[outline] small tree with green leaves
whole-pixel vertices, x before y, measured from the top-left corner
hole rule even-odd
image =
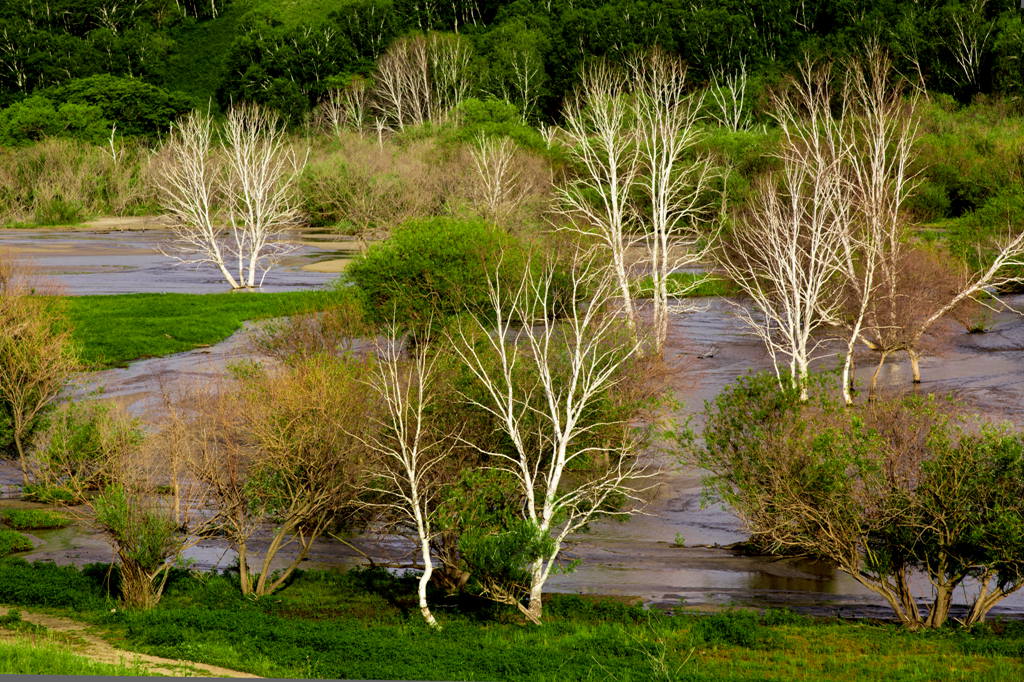
[[[896,397],[847,408],[813,383],[810,400],[803,402],[796,388],[780,388],[774,378],[761,375],[740,380],[711,403],[699,461],[711,474],[706,483],[709,492],[730,504],[747,525],[757,543],[771,553],[803,553],[825,559],[886,601],[902,624],[911,629],[940,627],[948,620],[955,590],[968,587],[967,578],[975,579],[974,603],[962,621],[968,625],[981,621],[999,601],[1024,585],[1024,440],[1018,433],[967,414],[954,401],[933,397]],[[915,594],[910,579],[914,572],[924,573],[931,587],[926,595]],[[926,597],[927,609],[921,609],[920,596]]]

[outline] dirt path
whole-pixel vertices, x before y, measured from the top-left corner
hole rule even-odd
[[[29,611],[18,607],[23,620],[46,627],[50,633],[67,636],[74,644],[74,653],[102,663],[127,665],[135,665],[145,668],[150,674],[182,677],[186,676],[203,677],[259,678],[252,674],[197,662],[171,659],[119,649],[90,632],[87,624],[61,617]],[[21,637],[25,636],[21,633],[0,630],[0,636],[8,633]],[[0,607],[0,615],[6,615],[12,607]]]

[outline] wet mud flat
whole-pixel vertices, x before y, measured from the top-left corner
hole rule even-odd
[[[228,291],[227,286],[213,267],[185,265],[163,254],[172,235],[165,228],[149,227],[145,229],[109,229],[96,231],[40,229],[0,229],[0,249],[26,261],[42,276],[54,283],[67,295],[149,293],[218,293]],[[358,248],[355,243],[328,233],[310,231],[294,233],[295,249],[267,274],[263,289],[267,291],[291,291],[321,287],[336,279],[339,269],[331,265]]]
[[[883,601],[819,561],[744,555],[727,547],[748,538],[739,520],[723,505],[702,506],[702,472],[682,461],[656,461],[662,472],[646,512],[625,522],[603,521],[571,539],[564,557],[582,561],[575,571],[551,577],[550,591],[640,598],[649,604],[665,607],[719,608],[724,606],[787,607],[816,614],[877,617],[887,615]],[[7,247],[32,258],[38,267],[65,286],[68,294],[161,291],[213,292],[225,290],[208,270],[192,271],[159,254],[160,229],[105,232],[0,230],[0,249]],[[990,417],[1002,417],[1024,426],[1024,318],[1004,312],[993,317],[987,334],[970,334],[951,326],[938,335],[943,338],[922,360],[923,383],[912,388],[906,358],[894,357],[880,375],[881,386],[957,395]],[[703,406],[740,375],[772,368],[763,347],[732,314],[732,303],[724,299],[703,299],[695,312],[674,317],[665,358],[672,369],[670,385],[682,407],[676,416],[700,432]],[[82,375],[75,392],[78,396],[99,391],[144,419],[156,419],[162,410],[163,396],[217,380],[229,364],[252,356],[249,326],[220,344],[171,356],[139,361],[130,366]],[[367,554],[380,564],[393,565],[408,561],[411,549],[401,538],[368,536],[350,539],[350,545],[329,538],[317,543],[303,567],[345,567],[367,563]],[[345,243],[329,233],[306,235],[304,247],[268,277],[268,288],[301,289],[325,283],[335,275],[304,270],[308,264],[346,259]],[[111,549],[100,533],[78,526],[39,533],[40,545],[25,558],[80,564],[111,561]],[[209,539],[185,554],[197,569],[227,568],[236,558],[223,541]],[[1024,618],[1024,595],[1017,593],[996,608],[992,614]],[[878,358],[865,351],[857,356],[857,378],[865,386]],[[0,470],[5,490],[14,491],[21,478],[15,468]],[[1008,301],[1024,309],[1024,296]],[[823,363],[834,367],[835,357]]]
[[[564,557],[582,561],[574,571],[551,577],[550,591],[637,598],[657,607],[719,608],[734,605],[752,607],[787,607],[812,614],[851,617],[886,617],[885,603],[849,578],[822,563],[807,559],[748,556],[727,547],[748,539],[739,520],[722,505],[702,506],[702,472],[682,462],[660,461],[661,479],[645,512],[627,521],[601,521],[570,541]],[[1024,424],[1024,320],[1014,315],[999,315],[987,334],[968,334],[951,328],[949,341],[922,360],[923,383],[912,390],[957,394],[984,413]],[[748,335],[730,311],[730,302],[711,298],[696,312],[675,319],[666,356],[673,367],[671,386],[683,406],[678,415],[699,432],[704,404],[740,375],[771,368],[760,341]],[[217,346],[135,363],[127,367],[82,376],[81,391],[103,390],[105,396],[124,402],[136,415],[158,417],[162,393],[217,379],[228,363],[251,356],[250,330],[243,330]],[[367,563],[366,554],[384,566],[408,562],[411,548],[401,538],[367,536],[350,539],[350,545],[329,538],[317,543],[304,568],[348,567]],[[30,556],[69,564],[111,560],[110,548],[100,534],[64,529]],[[185,554],[197,569],[225,568],[233,564],[236,556],[222,541],[209,540]],[[910,388],[909,368],[899,357],[881,375],[882,386]],[[992,614],[1024,618],[1024,595],[1018,594],[1004,601]],[[866,385],[876,358],[868,353],[858,357],[858,379]]]

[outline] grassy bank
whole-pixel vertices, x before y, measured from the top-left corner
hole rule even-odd
[[[120,648],[209,663],[267,676],[408,679],[566,680],[581,679],[650,680],[846,680],[1019,679],[1024,673],[1024,626],[1016,623],[970,632],[909,633],[891,625],[813,620],[786,612],[669,615],[615,602],[597,602],[570,596],[551,597],[543,627],[524,626],[510,608],[438,599],[437,613],[445,629],[435,633],[424,626],[415,608],[414,585],[381,572],[305,572],[278,594],[257,601],[241,598],[231,576],[176,574],[161,605],[149,612],[114,611],[102,585],[106,568],[76,569],[8,560],[0,563],[0,602],[53,609],[95,624]]]
[[[708,275],[700,273],[682,272],[670,273],[667,279],[668,292],[670,296],[689,298],[720,296],[734,296],[739,295],[740,291],[732,282],[716,275]],[[653,294],[653,287],[651,277],[647,276],[635,283],[634,293],[637,298],[651,298]]]
[[[123,365],[135,359],[167,355],[217,343],[225,339],[239,329],[245,321],[275,317],[322,309],[338,300],[339,294],[332,291],[301,291],[278,293],[156,294],[106,295],[67,297],[60,300],[71,324],[82,362],[92,370]]]
[[[135,666],[120,665],[97,662],[85,657],[69,652],[67,642],[41,637],[21,636],[9,641],[0,641],[0,674],[78,676],[82,675],[101,676],[144,676],[149,674],[145,669]]]

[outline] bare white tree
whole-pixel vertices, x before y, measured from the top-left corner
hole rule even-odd
[[[983,57],[995,27],[995,20],[989,20],[985,17],[988,0],[971,0],[950,7],[951,29],[952,33],[950,46],[961,74],[953,78],[968,85],[977,85]]]
[[[292,149],[276,114],[252,105],[234,107],[227,116],[221,145],[214,145],[214,124],[209,114],[193,112],[174,124],[157,171],[157,182],[164,211],[173,219],[171,243],[165,252],[186,265],[215,265],[232,289],[260,287],[266,274],[280,257],[294,248],[287,236],[287,230],[296,223],[299,215],[294,201],[293,188],[302,164]]]
[[[782,382],[781,357],[788,363],[787,380],[806,399],[811,360],[822,355],[824,341],[818,332],[837,317],[841,301],[841,278],[843,247],[850,221],[850,191],[844,176],[849,147],[830,108],[832,101],[829,70],[805,64],[788,92],[776,98],[776,115],[782,137],[780,156],[782,170],[764,181],[746,214],[734,230],[732,249],[719,249],[719,263],[728,276],[747,296],[753,309],[737,305],[737,313],[764,342]]]
[[[413,528],[417,538],[423,570],[418,583],[419,608],[426,622],[433,628],[440,628],[429,607],[427,596],[427,588],[434,571],[434,560],[431,554],[431,545],[437,535],[434,519],[435,506],[434,501],[438,489],[432,480],[435,468],[450,454],[451,442],[431,436],[427,423],[429,411],[433,408],[432,386],[434,366],[423,345],[408,359],[403,358],[403,348],[407,345],[393,328],[378,348],[378,359],[373,376],[368,382],[382,404],[383,414],[377,433],[368,443],[370,450],[378,455],[370,466],[371,480],[364,488],[374,501],[367,503],[398,517]]]
[[[461,329],[452,340],[455,351],[480,383],[486,397],[480,400],[466,398],[495,417],[513,445],[509,452],[483,452],[494,460],[495,467],[513,476],[523,497],[522,513],[541,535],[551,539],[551,552],[531,563],[527,605],[516,599],[514,604],[534,623],[542,618],[542,593],[567,537],[602,514],[629,515],[638,511],[645,478],[649,476],[629,438],[588,440],[597,428],[609,427],[586,419],[606,391],[623,379],[621,370],[639,349],[639,342],[621,334],[621,319],[612,303],[618,286],[614,275],[590,258],[578,262],[570,279],[571,300],[581,300],[577,310],[556,322],[553,288],[554,269],[548,268],[540,278],[527,274],[513,291],[504,290],[496,277],[489,282],[496,323],[491,330],[479,322],[480,339],[471,339]],[[625,502],[611,509],[606,503],[616,498]]]
[[[714,106],[710,109],[712,118],[721,126],[734,131],[747,130],[750,126],[750,121],[746,109],[748,78],[745,60],[741,60],[739,70],[729,73],[718,73],[713,76],[710,86],[711,102]]]
[[[843,275],[847,281],[850,300],[846,313],[847,340],[841,378],[844,401],[852,404],[852,371],[854,350],[867,325],[877,326],[886,323],[872,314],[872,303],[879,288],[885,289],[884,295],[893,295],[898,278],[893,269],[899,266],[904,236],[904,205],[917,183],[911,168],[919,135],[916,96],[906,97],[904,82],[894,79],[891,58],[876,44],[871,44],[864,58],[849,64],[843,97],[848,103],[846,134],[853,143],[849,156],[852,197],[857,220],[851,228],[843,231]]]
[[[471,54],[468,42],[461,36],[433,33],[403,37],[396,40],[378,60],[374,80],[376,85],[374,100],[379,114],[392,125],[400,129],[407,125],[416,125],[442,117],[465,98],[470,88],[469,66]]]
[[[701,219],[708,209],[707,194],[714,169],[708,157],[694,152],[700,136],[697,124],[704,97],[688,95],[686,84],[686,69],[681,60],[662,51],[656,50],[630,61],[631,76],[635,89],[634,101],[641,174],[639,183],[644,192],[646,205],[640,212],[647,218],[644,228],[653,294],[653,331],[656,354],[662,355],[667,338],[671,299],[699,285],[700,280],[670,292],[670,275],[680,268],[708,262],[715,232],[705,225],[711,221]]]
[[[607,247],[625,314],[632,328],[636,328],[636,314],[633,300],[627,252],[638,240],[633,231],[636,217],[630,201],[630,194],[640,173],[641,165],[632,124],[632,106],[628,97],[628,78],[626,73],[602,61],[584,71],[578,89],[566,102],[564,110],[564,134],[568,138],[567,151],[578,168],[576,175],[555,190],[562,213],[570,221],[571,229],[595,237]]]
[[[327,98],[318,105],[314,114],[314,125],[318,129],[338,137],[344,129],[349,129],[360,133],[364,130],[367,120],[370,90],[367,79],[356,77],[343,88],[329,90]]]
[[[477,205],[486,218],[496,223],[500,222],[521,199],[524,193],[524,187],[520,181],[519,170],[515,163],[516,151],[515,144],[507,137],[499,137],[480,134],[470,149],[475,171]]]

